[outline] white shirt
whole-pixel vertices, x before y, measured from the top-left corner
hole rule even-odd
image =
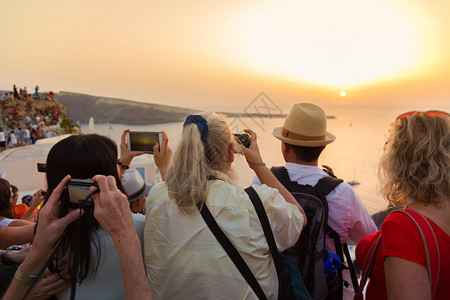
[[[146,219],[144,235],[145,262],[153,299],[257,299],[255,294],[214,236],[200,214],[188,215],[182,212],[174,201],[169,198],[166,183],[160,183],[151,189],[146,209]],[[210,181],[208,197],[206,203],[212,215],[244,259],[260,284],[268,299],[278,299],[278,282],[275,267],[259,220],[252,203],[243,189],[231,184],[231,180],[223,173],[217,172],[216,177],[221,179]],[[268,216],[277,245],[280,251],[293,246],[299,237],[304,221],[300,212],[296,206],[285,201],[278,191],[265,185],[259,186],[253,187],[260,197]]]
[[[15,135],[14,133],[10,133],[10,144],[13,145],[17,144],[17,140]]]
[[[329,206],[328,223],[340,236],[341,243],[345,243],[348,239],[356,244],[364,237],[377,231],[377,228],[359,197],[354,191],[351,186],[343,182],[336,187],[326,198]],[[304,165],[292,163],[286,163],[286,167],[291,181],[296,181],[300,184],[308,184],[314,187],[321,178],[328,176],[328,174],[318,167],[314,166]],[[327,250],[336,253],[334,245],[331,239],[326,244]],[[257,176],[252,183],[260,184]]]
[[[0,131],[0,142],[6,141],[4,132]]]
[[[30,130],[26,128],[26,129],[23,130],[24,136],[24,138],[30,138]]]

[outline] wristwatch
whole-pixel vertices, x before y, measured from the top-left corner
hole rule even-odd
[[[19,267],[16,272],[14,276],[15,279],[20,282],[27,285],[31,285],[34,284],[37,279],[37,276],[26,273],[23,272]]]

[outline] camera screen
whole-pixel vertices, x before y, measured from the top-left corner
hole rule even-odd
[[[157,132],[134,132],[130,131],[129,134],[130,150],[135,151],[140,151],[149,153],[153,153],[153,148],[155,144],[159,142],[159,133]]]
[[[44,163],[37,163],[37,168],[38,172],[41,172],[45,173],[46,171],[46,164]]]
[[[68,184],[67,187],[69,195],[70,202],[75,203],[73,202],[78,203],[81,201],[83,201],[90,192],[90,187],[93,185],[78,185]]]

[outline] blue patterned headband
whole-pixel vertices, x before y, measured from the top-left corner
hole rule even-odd
[[[208,124],[206,120],[200,115],[189,115],[186,119],[184,123],[183,128],[190,124],[194,123],[197,124],[199,132],[200,132],[201,136],[201,140],[204,142],[208,136],[209,134]]]

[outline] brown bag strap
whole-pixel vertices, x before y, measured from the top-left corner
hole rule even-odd
[[[412,210],[405,210],[401,211],[397,211],[405,214],[410,217],[417,227],[421,235],[425,249],[427,270],[429,280],[432,291],[433,299],[435,295],[440,274],[440,253],[438,244],[436,236],[428,220],[424,216],[417,212]],[[430,255],[431,251],[431,256],[434,258],[431,262]],[[431,272],[432,269],[437,271],[435,272]]]
[[[358,288],[355,293],[354,300],[360,300],[364,299],[362,292],[367,282],[367,280],[371,271],[376,255],[378,249],[381,243],[381,230],[377,232],[376,237],[376,241],[372,245],[365,258],[362,268],[362,275],[359,287]]]

